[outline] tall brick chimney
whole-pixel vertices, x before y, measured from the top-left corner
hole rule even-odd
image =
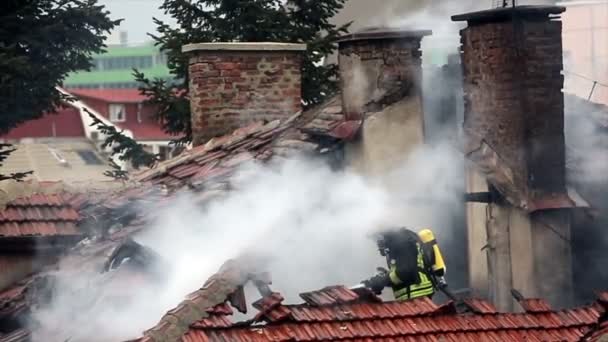
[[[272,43],[201,43],[185,45],[181,50],[190,54],[189,69],[193,140],[194,146],[203,144],[211,138],[223,135],[255,121],[282,119],[290,116],[301,110],[301,52],[306,49],[306,44]]]
[[[497,157],[487,161],[485,176],[489,180],[498,174],[511,175],[503,178],[509,183],[501,190],[514,193],[512,200],[489,203],[487,208],[468,210],[469,237],[478,237],[476,241],[469,240],[469,269],[474,270],[471,285],[480,292],[487,293],[478,287],[488,286],[487,292],[501,310],[514,309],[510,291],[513,287],[528,297],[543,296],[556,305],[569,304],[572,286],[570,235],[568,204],[559,204],[557,199],[567,197],[565,185],[565,154],[562,62],[561,23],[558,19],[565,8],[554,6],[521,6],[511,8],[502,8],[453,16],[453,21],[465,21],[469,24],[461,33],[465,110],[464,131],[469,147],[480,146],[481,140],[491,148]],[[488,278],[484,282],[482,273],[474,274],[484,268]],[[468,192],[481,191],[468,184]],[[489,247],[484,252],[481,243]],[[472,174],[466,179],[475,179]]]
[[[421,97],[420,85],[421,77],[421,39],[425,36],[432,34],[427,30],[411,31],[386,28],[368,28],[343,37],[339,42],[339,67],[344,111],[347,119],[360,119],[364,106],[370,102],[378,101],[388,94],[395,93],[396,97],[406,95]]]

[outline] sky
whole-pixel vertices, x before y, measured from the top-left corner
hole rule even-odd
[[[105,5],[112,14],[111,17],[115,19],[124,19],[124,21],[109,40],[110,44],[119,42],[118,31],[128,31],[128,42],[132,45],[150,40],[146,33],[155,32],[156,27],[151,18],[155,17],[169,22],[173,21],[158,8],[164,0],[97,0],[100,4]],[[352,13],[365,13],[370,10],[376,11],[375,15],[357,19],[358,23],[354,27],[366,26],[374,22],[373,18],[381,18],[385,19],[383,13],[392,13],[392,17],[400,15],[406,17],[406,13],[416,9],[420,9],[422,3],[433,3],[435,7],[450,8],[450,14],[470,10],[472,3],[488,8],[497,0],[436,0],[432,1],[426,0],[377,0],[380,8],[368,9],[370,0],[348,0],[343,15],[337,17],[338,22],[352,20]],[[520,0],[519,4],[529,4],[542,2],[548,0]]]
[[[165,20],[170,19],[158,8],[162,4],[162,0],[98,0],[99,3],[105,6],[111,13],[112,19],[125,19],[117,31],[128,31],[128,40],[130,44],[141,43],[150,40],[146,33],[151,32],[155,32],[156,27],[152,19],[154,17]],[[117,43],[117,35],[111,37],[109,43]]]

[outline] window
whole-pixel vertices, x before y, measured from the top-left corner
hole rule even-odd
[[[161,161],[167,160],[167,159],[171,158],[170,152],[171,154],[171,148],[168,146],[159,146],[159,157]]]
[[[110,103],[109,108],[110,121],[115,122],[123,122],[126,120],[126,116],[125,105],[123,104],[111,104]]]
[[[104,164],[102,162],[93,151],[87,150],[76,150],[76,152],[85,163],[85,164],[90,165],[100,165]]]

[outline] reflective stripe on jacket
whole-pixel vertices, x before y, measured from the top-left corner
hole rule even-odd
[[[396,273],[396,265],[391,265],[389,276],[394,293],[395,299],[400,301],[417,298],[434,294],[435,290],[432,282],[425,272],[421,271],[425,269],[423,254],[419,244],[418,247],[418,255],[417,260],[419,271],[420,282],[418,284],[414,284],[410,286],[403,286],[401,281]]]

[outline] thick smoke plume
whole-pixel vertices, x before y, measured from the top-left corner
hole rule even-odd
[[[160,287],[139,282],[135,286],[127,282],[109,292],[113,294],[129,293],[124,300],[110,300],[105,279],[130,270],[121,268],[101,275],[97,269],[73,272],[68,269],[57,273],[57,287],[52,302],[35,312],[32,326],[36,332],[36,341],[117,341],[140,336],[142,331],[155,325],[163,314],[181,302],[187,294],[199,288],[226,260],[245,252],[253,252],[268,258],[268,270],[272,274],[274,290],[283,293],[290,302],[298,301],[297,293],[336,284],[354,285],[371,276],[377,266],[385,266],[384,260],[378,255],[372,235],[378,229],[395,225],[417,227],[434,226],[440,242],[450,236],[448,207],[457,200],[460,163],[456,153],[444,147],[425,148],[413,154],[408,163],[386,175],[401,179],[399,188],[388,191],[359,175],[349,171],[333,171],[320,162],[298,159],[267,166],[251,165],[239,171],[232,182],[238,187],[227,196],[202,210],[187,192],[176,197],[170,207],[157,216],[161,218],[135,240],[157,251],[166,265],[160,272],[166,280]],[[438,201],[443,210],[433,210],[434,201]]]

